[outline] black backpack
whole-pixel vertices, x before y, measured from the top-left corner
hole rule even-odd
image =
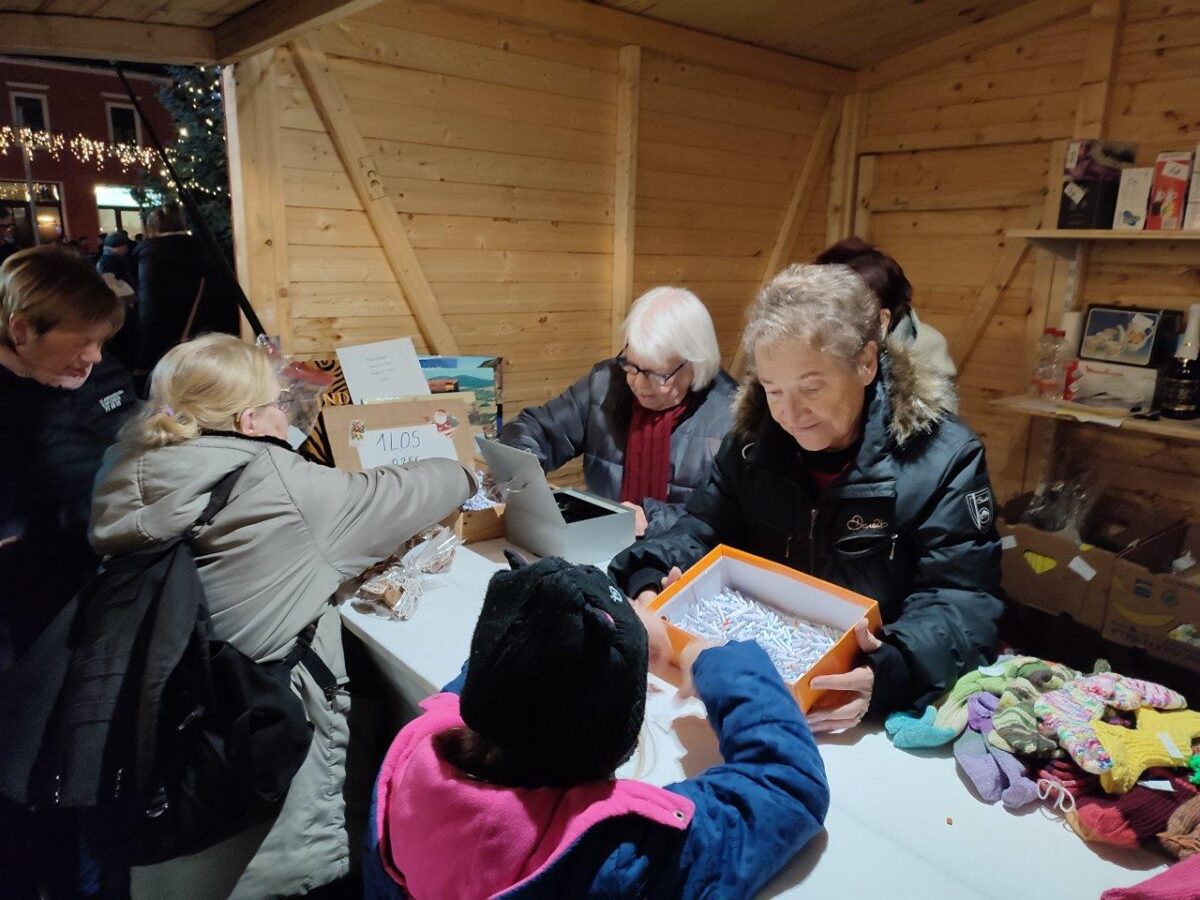
[[[339,689],[335,678],[311,647],[317,623],[306,627],[285,659],[260,665],[227,643],[210,637],[210,620],[189,541],[224,507],[242,469],[228,474],[213,490],[209,504],[188,533],[168,542],[106,560],[95,578],[74,598],[25,655],[0,678],[0,793],[30,809],[94,809],[129,838],[119,863],[148,864],[200,851],[275,814],[307,753],[313,733],[301,700],[291,688],[291,669],[302,664],[330,699]]]

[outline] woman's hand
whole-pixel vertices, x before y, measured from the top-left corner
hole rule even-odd
[[[810,686],[815,689],[851,692],[859,696],[844,705],[830,709],[815,710],[806,717],[812,731],[818,733],[846,729],[858,725],[867,712],[873,690],[874,674],[870,666],[861,666],[845,674],[818,676],[811,679]],[[883,643],[870,632],[868,621],[864,618],[855,623],[854,634],[860,649],[869,654],[878,649]]]
[[[636,603],[645,606],[649,604],[657,596],[660,591],[652,588],[647,588],[638,594],[634,599]],[[665,589],[679,580],[682,576],[682,571],[678,566],[674,566],[667,575],[661,579],[661,589]]]
[[[648,521],[644,510],[641,506],[628,501],[623,501],[621,505],[634,511],[635,521],[635,537],[643,537],[648,527]]]

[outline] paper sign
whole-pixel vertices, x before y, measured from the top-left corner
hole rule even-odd
[[[1006,535],[1001,538],[1001,549],[1006,550],[1016,548],[1019,543],[1014,535]]]
[[[350,394],[355,403],[413,395],[430,395],[429,388],[410,337],[355,346],[338,348],[336,352]]]
[[[1097,570],[1079,556],[1075,556],[1068,564],[1068,568],[1089,583],[1096,576]]]
[[[431,424],[398,428],[366,430],[362,442],[355,444],[363,470],[383,465],[397,465],[422,459],[439,458],[457,459],[457,452],[453,440],[446,434],[440,432],[437,426]]]

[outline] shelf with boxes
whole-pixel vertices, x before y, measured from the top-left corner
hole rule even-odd
[[[1150,419],[1131,416],[1114,416],[1080,404],[1063,401],[1057,403],[1046,401],[1030,396],[1009,396],[990,401],[993,407],[1020,414],[1060,421],[1096,424],[1102,427],[1115,427],[1122,431],[1148,434],[1172,440],[1200,443],[1200,422],[1163,419]]]

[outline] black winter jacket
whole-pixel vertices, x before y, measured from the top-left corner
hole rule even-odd
[[[212,260],[200,239],[187,234],[169,234],[148,239],[138,246],[135,255],[138,298],[138,348],[136,372],[149,373],[159,359],[183,338],[189,315],[200,288],[200,278],[205,278],[204,286],[189,336],[194,337],[207,332],[223,332],[236,335],[239,330],[239,314],[235,289],[222,269]]]
[[[550,472],[583,453],[583,469],[588,491],[615,502],[620,496],[633,395],[621,370],[612,359],[596,364],[589,373],[544,406],[526,409],[502,429],[499,439],[504,444],[531,451],[540,459],[543,469]],[[648,497],[640,501],[647,518],[647,536],[663,533],[682,515],[688,498],[707,480],[712,460],[732,422],[731,404],[736,390],[735,382],[722,369],[707,389],[689,394],[690,410],[672,433],[670,454],[672,466],[666,503]]]
[[[106,354],[81,387],[71,390],[44,386],[0,366],[0,419],[6,426],[0,445],[0,672],[16,659],[95,570],[98,558],[89,544],[87,534],[94,480],[105,452],[137,404],[128,372]]]
[[[875,674],[871,713],[924,705],[949,689],[960,675],[992,658],[996,652],[1000,577],[999,544],[993,521],[994,503],[982,445],[971,430],[946,410],[954,395],[948,379],[893,344],[881,357],[880,375],[867,391],[863,439],[856,459],[836,483],[814,499],[796,442],[770,417],[761,384],[747,379],[738,396],[735,427],[716,457],[710,481],[689,503],[687,512],[667,534],[634,545],[613,560],[610,573],[631,597],[657,584],[673,565],[686,569],[717,544],[725,543],[809,573],[877,600],[884,621],[883,647],[866,658]]]

